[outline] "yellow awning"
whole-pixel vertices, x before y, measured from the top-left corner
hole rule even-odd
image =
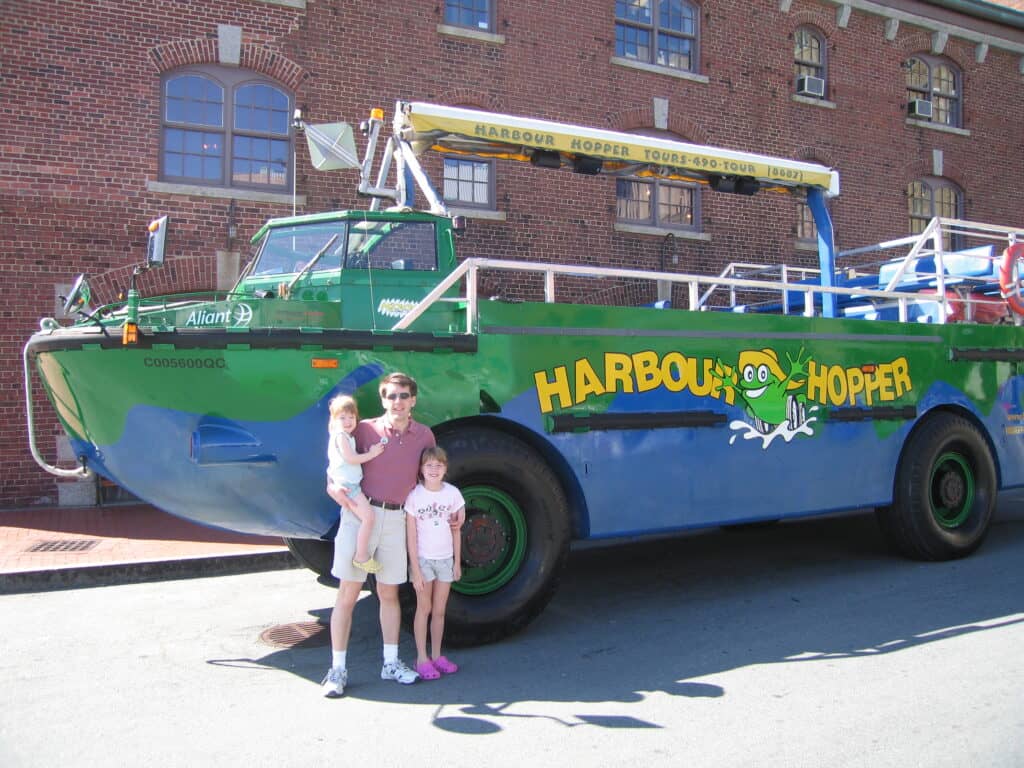
[[[418,153],[431,149],[439,152],[470,153],[526,160],[538,152],[553,152],[573,159],[583,157],[601,159],[605,170],[632,172],[642,169],[646,175],[689,178],[705,181],[713,177],[752,179],[774,187],[817,187],[833,197],[839,193],[838,172],[822,165],[645,136],[488,112],[416,102],[399,102],[396,108],[395,131],[411,143]]]

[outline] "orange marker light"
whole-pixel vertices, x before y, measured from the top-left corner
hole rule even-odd
[[[123,325],[122,332],[122,345],[136,344],[138,341],[138,327],[136,323],[127,322]]]
[[[371,119],[382,120],[384,119],[384,110],[381,108],[372,108],[371,111]]]
[[[337,369],[339,366],[339,360],[332,358],[311,358],[311,367],[315,369]]]

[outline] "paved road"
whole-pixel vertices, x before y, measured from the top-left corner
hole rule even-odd
[[[372,598],[359,603],[350,658],[351,688],[341,701],[322,700],[316,687],[329,659],[326,646],[276,649],[259,640],[262,632],[277,625],[326,619],[334,594],[300,570],[1,597],[0,762],[1,766],[306,766],[336,764],[381,768],[400,765],[487,768],[506,766],[711,766],[1016,767],[1024,763],[1024,503],[1005,504],[982,551],[965,561],[922,565],[886,555],[869,516],[839,518],[576,553],[560,593],[544,615],[522,634],[501,644],[451,652],[464,669],[451,678],[405,687],[379,680],[379,641]]]

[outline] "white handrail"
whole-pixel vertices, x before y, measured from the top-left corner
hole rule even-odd
[[[73,469],[66,469],[57,467],[46,462],[40,454],[37,448],[34,431],[34,421],[32,404],[31,369],[28,352],[31,341],[25,344],[23,351],[23,358],[26,412],[29,444],[31,454],[38,465],[47,472],[59,477],[72,477],[82,479],[89,479],[93,474],[87,467],[83,466]]]

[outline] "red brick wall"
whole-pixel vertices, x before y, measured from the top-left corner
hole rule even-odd
[[[952,35],[945,52],[964,72],[964,121],[969,137],[906,125],[902,60],[930,48],[930,34],[903,21],[894,41],[886,41],[884,19],[854,10],[846,28],[837,28],[835,4],[796,0],[784,15],[777,0],[706,0],[701,7],[701,83],[614,65],[613,3],[594,0],[498,0],[497,29],[507,42],[497,45],[438,34],[441,3],[345,0],[310,0],[303,10],[255,0],[198,0],[153,4],[122,0],[7,0],[0,8],[0,44],[4,53],[0,106],[0,275],[6,288],[0,344],[0,420],[5,438],[0,446],[0,506],[24,506],[55,498],[53,479],[38,469],[28,454],[19,352],[41,317],[54,313],[54,284],[71,282],[81,270],[94,276],[99,299],[111,300],[143,253],[146,222],[164,212],[173,218],[168,270],[141,277],[143,291],[213,289],[216,251],[226,248],[229,200],[148,192],[146,183],[157,180],[160,73],[184,63],[217,62],[217,24],[242,27],[242,65],[275,78],[294,92],[309,121],[360,120],[376,105],[388,111],[398,98],[464,105],[621,130],[653,127],[652,98],[669,99],[670,128],[688,140],[826,163],[840,169],[843,196],[831,203],[841,249],[903,234],[906,226],[906,183],[931,171],[933,148],[944,152],[945,175],[965,190],[968,217],[1000,223],[1024,225],[1019,192],[1019,162],[1024,153],[1024,79],[1019,70],[1020,57],[992,46],[984,63],[976,63],[974,45]],[[615,233],[614,181],[498,164],[497,197],[506,222],[472,221],[462,254],[698,272],[719,269],[730,260],[792,260],[796,210],[787,197],[763,195],[750,199],[704,193],[702,224],[710,242]],[[830,110],[791,100],[791,34],[801,24],[815,24],[828,38]],[[355,197],[352,172],[317,173],[309,165],[300,146],[296,185],[308,202],[302,212],[366,205]],[[290,205],[238,200],[234,212],[240,250],[266,217],[289,214]],[[37,440],[49,460],[58,427],[42,397],[37,397]]]

